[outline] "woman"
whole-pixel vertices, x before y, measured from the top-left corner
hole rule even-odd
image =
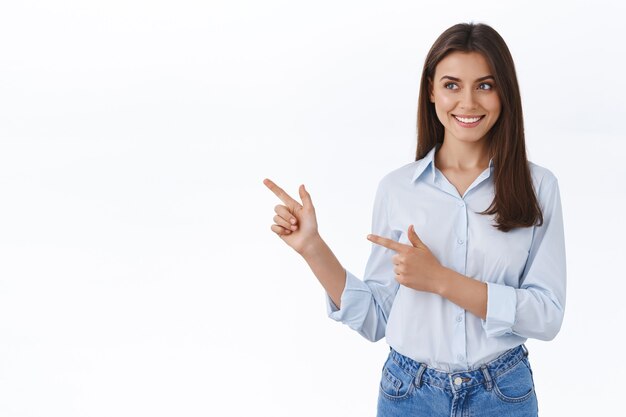
[[[375,199],[371,236],[372,250],[362,281],[344,269],[319,235],[312,199],[302,184],[299,190],[301,205],[267,178],[264,182],[285,204],[276,206],[272,231],[303,256],[326,290],[329,317],[344,323],[373,342],[385,336],[391,350],[382,370],[378,407],[378,416],[447,416],[451,415],[510,416],[531,416],[539,413],[528,353],[523,343],[529,338],[552,340],[560,329],[564,314],[566,281],[564,235],[558,182],[551,172],[527,160],[520,95],[512,58],[504,41],[495,30],[485,24],[458,24],[445,31],[436,41],[427,56],[422,75],[418,108],[416,161],[390,172],[380,181]]]

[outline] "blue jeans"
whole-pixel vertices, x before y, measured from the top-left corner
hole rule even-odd
[[[495,416],[499,417],[538,416],[538,406],[530,364],[527,357],[529,353],[523,344],[504,353],[497,358],[477,369],[450,373],[439,371],[404,356],[392,349],[383,367],[378,400],[378,417],[404,417],[421,416],[436,417]]]

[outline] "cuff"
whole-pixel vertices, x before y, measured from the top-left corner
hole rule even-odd
[[[341,309],[338,308],[327,293],[325,293],[326,299],[327,314],[332,319],[338,321],[344,321],[344,319],[351,309],[350,307],[358,300],[358,295],[363,294],[363,291],[369,292],[367,285],[352,274],[346,270],[346,281],[344,289],[341,296]]]
[[[481,320],[484,331],[485,330],[487,337],[495,337],[512,334],[512,328],[515,322],[516,306],[516,295],[515,288],[504,285],[492,283],[487,283],[488,287],[487,314],[486,320]]]

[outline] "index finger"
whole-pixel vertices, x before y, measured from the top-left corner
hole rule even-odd
[[[367,236],[367,239],[374,243],[395,251],[398,252],[403,249],[407,246],[396,241],[376,235],[371,234]]]
[[[265,178],[263,182],[279,199],[289,206],[300,206],[300,203],[299,203],[287,194],[284,190],[269,179]]]

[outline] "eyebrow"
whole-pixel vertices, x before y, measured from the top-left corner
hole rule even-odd
[[[495,82],[495,78],[491,75],[486,75],[488,76],[481,77],[475,80],[475,82],[478,82],[483,81],[489,79],[493,79]],[[444,79],[449,79],[453,81],[459,82],[462,80],[461,79],[454,77],[446,75],[444,75],[440,80],[440,81]]]

